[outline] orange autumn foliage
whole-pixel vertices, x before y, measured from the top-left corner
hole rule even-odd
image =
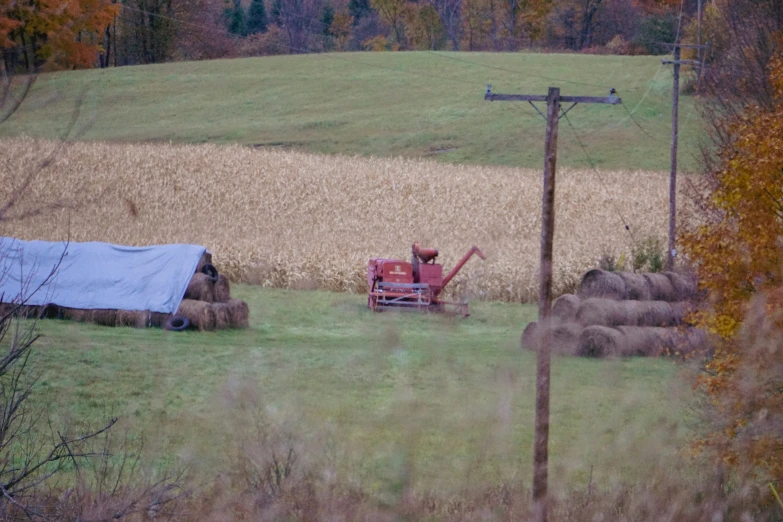
[[[19,46],[31,49],[35,54],[35,64],[45,64],[47,68],[79,68],[92,67],[100,50],[101,37],[106,27],[112,23],[119,10],[119,4],[113,4],[108,0],[34,0],[30,2],[21,2],[17,0],[0,0],[0,47],[9,48]]]
[[[700,381],[719,413],[718,427],[704,442],[718,450],[725,462],[764,471],[776,479],[783,478],[783,342],[783,194],[783,56],[779,54],[768,66],[768,79],[776,97],[771,109],[752,105],[741,116],[725,121],[720,131],[732,138],[719,150],[708,202],[708,221],[683,235],[683,245],[690,259],[697,265],[701,287],[710,293],[709,307],[698,316],[699,323],[720,339]]]

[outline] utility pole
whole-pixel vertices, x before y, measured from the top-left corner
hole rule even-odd
[[[678,43],[668,44],[673,46],[673,60],[662,59],[662,64],[673,64],[672,121],[670,152],[669,220],[668,243],[668,250],[666,266],[666,270],[673,270],[676,253],[676,191],[678,140],[678,126],[680,65],[700,65],[699,60],[681,60],[681,47],[702,49],[702,45],[691,45]]]
[[[555,198],[555,175],[557,150],[558,128],[562,103],[572,103],[563,113],[564,115],[579,103],[595,103],[615,105],[621,103],[621,99],[616,96],[613,88],[608,97],[561,96],[559,87],[549,87],[548,95],[494,94],[488,84],[484,99],[490,101],[521,101],[530,103],[539,114],[544,115],[532,102],[546,102],[547,106],[543,183],[541,249],[540,258],[540,278],[538,308],[538,325],[545,325],[550,315],[552,298],[553,248],[553,241],[555,222],[554,202]],[[551,352],[551,338],[547,328],[540,328],[545,334],[538,340],[536,386],[536,408],[533,485],[534,522],[547,522],[547,504],[549,411]]]

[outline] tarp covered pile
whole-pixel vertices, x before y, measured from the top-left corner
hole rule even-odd
[[[64,242],[22,241],[14,238],[0,237],[0,300],[6,310],[19,308],[23,315],[42,317],[57,317],[116,326],[171,326],[171,320],[179,309],[191,280],[201,275],[199,271],[209,264],[211,277],[217,280],[217,272],[210,263],[211,257],[203,246],[182,244],[130,247],[97,242]],[[232,326],[247,326],[246,305],[244,323]],[[184,322],[180,320],[173,323],[181,328]]]

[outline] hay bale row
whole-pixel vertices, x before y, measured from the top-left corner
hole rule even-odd
[[[582,279],[577,294],[581,299],[598,298],[617,300],[658,301],[676,302],[691,300],[696,294],[696,284],[692,278],[674,272],[656,273],[649,273],[611,272],[599,269],[595,269],[587,272]]]
[[[591,298],[581,302],[574,319],[583,326],[616,326],[663,327],[678,326],[682,324],[689,310],[687,303],[671,303],[664,301],[618,301],[607,299]]]
[[[557,299],[552,308],[552,316],[563,322],[577,322],[584,326],[598,325],[605,326],[651,326],[658,327],[677,326],[682,324],[686,321],[691,310],[691,304],[686,302],[649,301],[627,300],[621,301],[603,298],[590,298],[582,300],[578,296],[567,294]]]
[[[564,355],[574,355],[577,350],[582,327],[576,323],[568,322],[561,322],[555,319],[550,322],[548,329],[540,328],[537,321],[533,321],[529,323],[523,332],[521,342],[523,348],[532,351],[537,351],[544,336],[548,334],[552,353]]]
[[[191,279],[176,315],[187,317],[193,327],[203,331],[209,331],[228,328],[246,328],[249,322],[249,310],[246,303],[230,297],[230,282],[224,274],[218,274],[216,280],[200,270],[207,264],[211,264],[211,254],[205,253],[200,260],[197,271]],[[27,318],[65,319],[85,323],[92,323],[105,326],[134,327],[164,327],[172,315],[145,311],[138,311],[107,309],[77,309],[61,307],[53,304],[42,306],[21,306],[10,303],[0,303],[0,317],[11,314]]]
[[[706,335],[703,331],[693,328],[620,326],[615,328],[602,326],[595,326],[582,327],[575,323],[564,323],[554,320],[545,330],[535,321],[528,324],[522,335],[522,348],[536,352],[545,334],[549,334],[549,344],[553,353],[557,354],[599,358],[610,357],[685,355],[705,346]]]
[[[230,283],[227,277],[222,274],[218,274],[217,281],[213,281],[211,277],[206,274],[198,272],[194,274],[189,283],[184,296],[185,299],[210,303],[227,303],[231,297],[230,294]]]
[[[704,333],[692,328],[681,328],[691,310],[689,300],[696,296],[696,286],[693,280],[675,272],[638,274],[625,272],[613,272],[597,269],[586,273],[582,279],[577,295],[562,295],[552,306],[552,316],[543,327],[535,322],[529,324],[523,332],[521,342],[524,349],[537,350],[545,336],[553,353],[569,354],[587,357],[631,356],[654,356],[662,354],[687,353],[702,347],[706,340]]]
[[[156,327],[163,327],[170,316],[169,314],[146,311],[138,311],[103,309],[95,309],[91,310],[67,308],[61,308],[61,318],[77,322],[90,323],[113,327],[133,327],[137,328]]]
[[[245,302],[238,299],[231,298],[225,303],[212,303],[188,299],[183,299],[175,315],[185,317],[190,321],[191,327],[203,331],[211,331],[229,328],[246,328],[249,323],[249,307]]]
[[[600,326],[590,326],[581,331],[576,355],[588,357],[609,357],[616,356],[623,357],[634,356],[685,355],[704,346],[706,339],[706,335],[703,331],[692,328],[663,328],[622,326],[615,328]]]

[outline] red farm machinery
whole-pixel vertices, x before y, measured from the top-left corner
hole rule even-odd
[[[468,304],[443,301],[440,297],[445,288],[454,277],[475,253],[483,260],[485,256],[478,247],[474,246],[469,250],[448,274],[444,278],[442,265],[435,263],[438,253],[438,249],[421,247],[415,242],[412,247],[411,262],[391,259],[375,258],[369,259],[367,277],[369,288],[368,306],[371,310],[378,311],[391,308],[441,312],[452,310],[465,318],[468,314]]]

